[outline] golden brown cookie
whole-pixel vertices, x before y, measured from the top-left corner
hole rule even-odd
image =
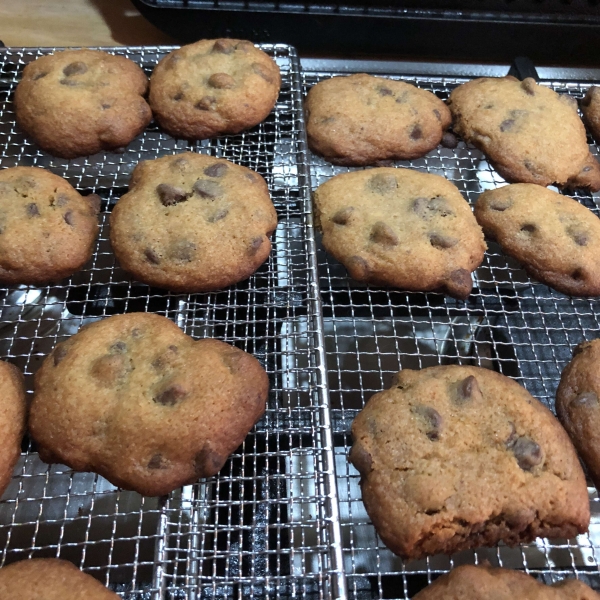
[[[151,77],[149,101],[156,119],[162,128],[173,136],[188,139],[203,139],[222,134],[234,134],[254,126],[266,118],[276,103],[281,83],[279,68],[271,58],[248,41],[229,39],[201,40],[174,51],[160,61]]]
[[[344,265],[353,279],[379,285],[392,286],[413,291],[442,290],[456,298],[466,298],[472,290],[471,272],[482,263],[485,247],[483,235],[469,206],[455,186],[443,177],[405,169],[378,168],[341,174],[321,185],[315,192],[314,198],[317,223],[323,233],[322,243],[326,250]]]
[[[476,202],[475,215],[485,234],[498,242],[505,253],[517,259],[533,277],[563,293],[574,296],[600,296],[600,219],[588,209],[577,201],[540,186],[529,184],[514,184],[484,192]]]
[[[119,596],[112,592],[91,576],[79,570],[72,564],[64,560],[51,558],[24,560],[11,564],[0,569],[0,598],[6,600],[119,600]]]
[[[23,380],[23,376],[16,366],[0,360],[0,498],[10,482],[14,468],[20,455],[22,438],[25,432],[26,410],[25,392]],[[0,593],[0,598],[4,597]]]
[[[565,579],[550,586],[546,586],[532,577],[523,572],[501,568],[496,568],[486,565],[463,565],[453,569],[450,573],[441,576],[433,583],[413,597],[413,600],[549,600],[600,600],[600,595],[583,583],[575,579]]]
[[[563,371],[556,395],[556,412],[587,467],[595,486],[600,489],[600,338],[588,342],[584,342],[577,346],[572,360]]]
[[[148,85],[147,77],[138,65],[126,58],[95,50],[84,49],[59,52],[41,57],[25,67],[22,78],[15,91],[16,122],[42,149],[56,156],[70,158],[89,155],[104,150],[116,150],[128,145],[148,125],[152,118],[151,110],[144,98]]]
[[[34,396],[30,411],[29,430],[38,444],[41,460],[65,464],[77,471],[95,471],[115,485],[150,496],[164,495],[179,487],[216,474],[265,410],[268,388],[268,376],[255,358],[241,350],[214,339],[195,340],[185,334],[171,321],[159,315],[144,313],[132,313],[111,317],[83,327],[78,333],[56,347],[36,373]]]
[[[585,477],[569,437],[553,414],[513,380],[487,369],[465,366],[438,366],[417,371],[403,370],[395,376],[391,388],[373,396],[352,424],[353,445],[349,459],[361,474],[362,497],[366,510],[382,540],[393,552],[408,560],[441,553],[450,554],[460,550],[504,542],[510,546],[540,537],[570,538],[588,530],[590,510]]]
[[[46,170],[35,167],[17,167],[0,170],[0,282],[7,284],[41,284],[61,280],[82,268],[92,255],[98,231],[97,213],[100,206],[100,198],[95,195],[83,197],[64,179]]]
[[[597,143],[600,143],[600,87],[591,86],[580,103],[580,104],[584,122],[590,130]]]
[[[578,114],[576,100],[568,95],[561,95],[529,78],[521,82],[512,77],[498,78],[480,78],[459,86],[451,93],[448,103],[454,119],[454,131],[485,153],[499,173],[509,182],[533,183],[544,186],[555,183],[559,186],[590,188],[593,192],[600,190],[600,166],[589,150],[584,126]]]
[[[405,82],[372,76],[363,73],[323,80],[310,89],[306,99],[307,131],[310,148],[330,162],[340,165],[372,165],[382,161],[411,159],[423,156],[439,144],[443,134],[451,122],[450,112],[444,103],[432,93]]]
[[[111,215],[111,243],[121,266],[139,280],[149,284],[175,291],[196,292],[217,290],[248,278],[269,256],[271,246],[269,238],[277,226],[277,216],[264,179],[253,171],[225,160],[191,152],[140,163],[134,170],[128,192],[116,204]]]

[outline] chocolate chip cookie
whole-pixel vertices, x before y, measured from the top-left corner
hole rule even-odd
[[[573,358],[562,374],[556,397],[556,410],[559,417],[586,465],[589,473],[596,487],[600,490],[600,338],[592,341],[582,343],[575,349]]]
[[[11,564],[0,569],[0,598],[6,600],[119,600],[119,596],[108,589],[91,576],[79,570],[72,564],[64,560],[52,558],[24,560]]]
[[[363,503],[383,542],[395,553],[407,560],[503,542],[509,545],[531,541],[538,537],[573,537],[588,530],[590,511],[585,477],[569,437],[553,414],[517,383],[493,371],[469,366],[438,366],[417,371],[403,370],[395,376],[391,388],[373,396],[352,424],[353,445],[349,459],[360,472]]]
[[[545,86],[537,85],[534,79],[528,78],[521,82],[512,77],[498,78],[480,78],[459,86],[451,93],[448,103],[454,119],[454,131],[483,151],[500,174],[509,182],[533,183],[544,186],[555,184],[562,187],[581,187],[596,191],[600,190],[600,166],[589,150],[584,126],[578,114],[576,100],[568,95],[560,95]]]
[[[144,98],[148,85],[148,80],[141,68],[127,58],[95,50],[84,49],[59,52],[41,57],[25,67],[14,97],[17,124],[44,150],[56,156],[67,158],[90,155],[105,150],[121,149],[129,144],[151,121],[152,113]]]
[[[190,152],[140,163],[133,172],[128,193],[118,201],[111,214],[111,244],[122,267],[140,281],[173,291],[196,292],[217,290],[248,278],[269,256],[271,246],[269,238],[277,225],[277,216],[264,179],[255,172],[222,159]]]
[[[6,362],[0,361],[0,498],[6,489],[11,479],[13,471],[21,451],[21,443],[25,430],[26,411],[25,392],[22,373],[13,365]]]
[[[565,579],[550,586],[546,586],[532,577],[523,572],[501,568],[495,568],[488,565],[462,565],[441,576],[433,583],[413,597],[413,600],[491,600],[526,600],[600,600],[600,595],[582,582],[575,579]]]
[[[455,186],[443,177],[405,169],[379,168],[337,175],[319,187],[314,196],[317,225],[323,233],[322,243],[326,250],[344,265],[353,279],[379,285],[391,286],[413,291],[441,290],[456,298],[466,298],[472,290],[471,272],[481,264],[486,248],[482,233],[469,206]]]
[[[29,430],[38,445],[41,459],[50,463],[60,462],[78,471],[94,471],[115,485],[150,496],[164,495],[179,487],[216,474],[265,410],[268,388],[268,376],[255,358],[241,350],[214,339],[195,340],[183,333],[173,322],[159,315],[144,313],[132,313],[111,317],[83,327],[77,334],[56,346],[36,374],[34,396],[30,411]]]
[[[97,215],[100,205],[100,198],[95,195],[83,197],[64,179],[46,170],[35,167],[17,167],[0,170],[0,282],[4,284],[44,284],[62,279],[81,269],[92,255],[98,231]]]
[[[588,127],[597,143],[600,143],[600,87],[591,86],[580,103],[580,104],[584,122]]]
[[[563,293],[573,296],[600,296],[600,219],[577,201],[540,186],[529,184],[514,184],[484,192],[479,198],[475,207],[475,215],[486,235],[498,242],[505,253],[517,259],[533,277]]]
[[[341,165],[372,165],[382,161],[412,159],[423,156],[439,144],[445,130],[451,124],[451,115],[446,105],[432,93],[405,82],[371,76],[363,73],[321,81],[310,90],[306,99],[307,131],[310,148],[331,163]]]
[[[203,139],[222,134],[234,134],[254,126],[263,121],[274,107],[280,90],[281,80],[278,66],[268,55],[254,46],[251,42],[232,39],[199,40],[174,51],[159,62],[151,77],[149,103],[160,126],[172,136],[189,139]]]

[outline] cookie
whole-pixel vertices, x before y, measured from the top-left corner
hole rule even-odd
[[[152,120],[151,110],[144,98],[148,85],[147,77],[139,66],[123,56],[118,56],[95,50],[82,49],[59,52],[41,57],[25,67],[14,97],[17,124],[40,148],[58,157],[71,158],[90,155],[105,150],[118,150],[128,145]]]
[[[420,371],[403,370],[394,377],[391,388],[373,396],[352,424],[353,445],[349,459],[361,474],[362,497],[366,510],[382,540],[394,552],[407,560],[440,553],[448,554],[479,546],[492,546],[501,541],[511,546],[540,537],[570,538],[587,531],[591,514],[585,477],[569,437],[553,414],[517,383],[493,371],[476,367],[452,365],[426,368]]]
[[[281,80],[278,66],[268,55],[254,46],[251,42],[232,39],[201,40],[173,51],[159,62],[151,77],[149,101],[156,119],[162,128],[174,137],[199,140],[222,134],[234,134],[257,125],[267,117],[275,105],[280,90]]]
[[[545,86],[537,85],[534,79],[528,78],[521,82],[512,77],[498,78],[480,78],[459,86],[451,93],[448,103],[454,119],[454,131],[484,152],[500,175],[510,182],[534,183],[543,186],[555,183],[559,186],[588,188],[594,191],[600,190],[600,166],[590,152],[584,126],[578,114],[576,100],[568,95],[560,95]]]
[[[217,290],[248,278],[269,256],[271,246],[269,238],[277,226],[277,216],[264,179],[253,171],[225,160],[187,152],[140,163],[134,170],[128,192],[116,203],[110,218],[112,248],[122,267],[136,278],[148,284],[179,292],[196,292]]]
[[[65,464],[77,471],[94,471],[117,486],[151,496],[164,495],[179,487],[216,474],[265,410],[268,388],[268,376],[255,358],[241,350],[214,339],[195,340],[183,333],[173,322],[159,315],[144,313],[132,313],[111,317],[83,327],[76,335],[57,345],[36,374],[34,396],[30,411],[29,430],[38,445],[40,457],[44,462]]]
[[[97,195],[83,197],[64,179],[46,170],[35,167],[17,167],[0,170],[0,284],[44,284],[65,278],[82,268],[92,255],[98,231],[97,215],[101,201]]]
[[[496,600],[600,600],[600,595],[579,580],[573,579],[566,579],[548,586],[538,581],[524,572],[482,565],[478,566],[470,565],[462,565],[439,577],[429,586],[414,596],[412,600],[487,600],[491,599]]]
[[[587,467],[590,475],[596,487],[600,490],[600,338],[592,341],[582,343],[575,349],[573,359],[562,373],[556,396],[556,412]]]
[[[91,576],[79,570],[72,564],[64,560],[53,558],[40,558],[24,560],[11,564],[0,569],[0,598],[7,600],[83,600],[119,600],[119,596],[108,589]]]
[[[26,409],[25,392],[22,373],[13,365],[6,362],[0,361],[0,498],[10,482],[14,469],[21,452],[21,443],[25,430],[25,415]]]
[[[514,184],[484,192],[478,199],[475,208],[475,216],[486,235],[498,242],[504,252],[518,260],[533,277],[563,293],[574,296],[600,296],[600,265],[597,260],[600,253],[600,219],[588,209],[577,201],[540,186],[529,184]]]
[[[441,290],[456,298],[466,298],[472,290],[471,272],[481,264],[486,248],[482,232],[475,219],[469,206],[455,186],[443,177],[405,169],[378,168],[337,175],[320,186],[315,192],[314,199],[317,225],[323,233],[322,243],[326,250],[344,265],[352,278],[358,281],[416,291]]]
[[[412,159],[421,157],[440,144],[444,131],[451,124],[451,115],[446,105],[432,93],[405,82],[372,76],[363,73],[323,80],[310,89],[306,99],[307,131],[309,145],[312,150],[334,164],[351,166],[370,165],[383,161]]]
[[[580,103],[580,105],[584,122],[590,130],[596,142],[600,144],[600,87],[591,86]]]

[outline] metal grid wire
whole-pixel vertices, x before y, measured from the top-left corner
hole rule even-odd
[[[0,566],[29,557],[64,557],[126,598],[325,597],[338,594],[340,574],[332,549],[338,540],[332,448],[324,380],[324,361],[316,287],[316,267],[302,118],[299,62],[293,49],[284,45],[262,46],[280,65],[283,83],[277,105],[265,122],[244,134],[190,144],[170,138],[152,125],[121,154],[104,153],[70,161],[54,158],[39,150],[16,128],[11,96],[25,64],[56,49],[12,49],[0,51],[0,168],[22,165],[42,166],[65,178],[83,193],[96,192],[104,199],[99,240],[91,262],[80,272],[57,285],[38,288],[19,286],[0,290],[0,355],[24,370],[30,395],[33,374],[56,343],[75,333],[85,323],[123,312],[150,311],[172,318],[189,336],[220,338],[258,356],[270,376],[269,409],[217,477],[183,488],[164,498],[142,498],[137,493],[120,491],[94,473],[74,473],[64,466],[42,464],[31,442],[26,442],[13,479],[0,504]],[[133,281],[117,266],[108,241],[108,216],[115,201],[125,192],[131,170],[139,161],[188,150],[223,157],[258,171],[267,181],[279,218],[270,259],[247,281],[217,293],[175,295]],[[146,47],[104,49],[133,59],[149,74],[157,61],[173,48]]]
[[[594,486],[589,482],[592,517],[589,534],[570,540],[539,540],[510,550],[507,546],[463,552],[450,557],[441,556],[405,563],[385,548],[369,521],[361,500],[358,473],[346,458],[351,446],[350,426],[354,417],[372,395],[390,386],[392,375],[402,368],[416,369],[443,364],[472,364],[491,368],[515,379],[552,409],[561,371],[572,357],[572,350],[581,341],[600,337],[599,300],[569,298],[529,278],[514,260],[507,258],[495,244],[490,244],[482,265],[476,272],[473,292],[465,303],[436,293],[409,293],[366,286],[349,279],[344,268],[318,245],[318,260],[336,461],[344,565],[349,598],[409,598],[451,566],[488,560],[494,565],[524,570],[548,583],[573,575],[600,590],[600,505]],[[399,166],[441,175],[453,182],[472,205],[483,191],[504,183],[478,150],[462,141],[454,151],[439,147],[422,159],[395,163]],[[388,75],[407,80],[446,99],[452,89],[468,79]],[[333,166],[313,154],[310,159],[313,189],[333,176],[351,169]],[[542,82],[559,92],[581,97],[590,84],[550,82]],[[305,92],[319,80],[339,74],[330,72],[304,72]],[[574,197],[597,214],[600,196],[581,192]],[[598,149],[589,138],[593,153],[598,157]]]

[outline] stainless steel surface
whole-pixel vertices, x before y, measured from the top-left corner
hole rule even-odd
[[[502,545],[491,549],[481,549],[405,563],[386,549],[370,523],[362,504],[357,471],[346,461],[351,442],[349,433],[351,421],[371,395],[390,385],[393,374],[402,368],[419,368],[442,364],[472,364],[492,368],[515,379],[551,408],[561,371],[570,359],[574,346],[584,340],[600,337],[599,299],[571,299],[530,279],[515,261],[506,258],[495,244],[490,244],[483,263],[474,275],[474,291],[465,303],[434,293],[409,293],[366,286],[350,281],[343,267],[318,247],[318,260],[339,494],[344,563],[349,599],[409,598],[439,574],[461,563],[479,563],[486,559],[495,565],[525,570],[549,583],[573,575],[600,590],[600,506],[595,488],[589,483],[592,517],[589,534],[570,540],[540,540],[512,549]],[[397,162],[396,166],[442,175],[454,183],[472,205],[483,190],[504,184],[479,151],[461,141],[455,151],[439,147],[420,160]],[[445,72],[441,67],[437,77],[431,74],[398,76],[395,70],[387,75],[407,80],[446,99],[453,87],[468,80]],[[313,189],[334,175],[350,169],[333,166],[311,153],[310,162]],[[323,78],[347,73],[349,69],[309,71],[305,61],[303,78],[306,90]],[[581,98],[588,84],[573,82],[545,81],[557,91]],[[581,192],[573,197],[598,214],[600,195]],[[598,148],[589,140],[593,153],[598,157]],[[368,64],[360,63],[358,70],[364,71]]]

